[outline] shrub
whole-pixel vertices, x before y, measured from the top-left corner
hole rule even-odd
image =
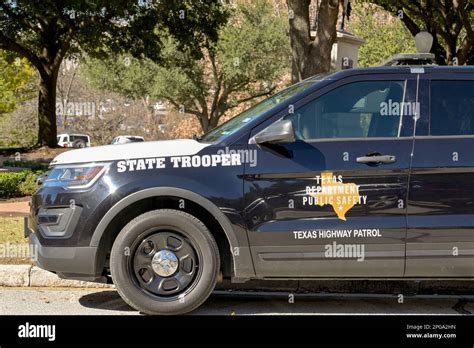
[[[37,180],[38,175],[28,171],[24,181],[21,182],[18,187],[19,193],[23,196],[32,195],[38,188],[38,186],[36,182]]]
[[[37,162],[31,161],[13,161],[7,160],[3,162],[3,166],[12,167],[18,167],[31,169],[33,171],[45,171],[47,170],[49,165],[44,163]]]
[[[19,172],[0,172],[0,198],[8,198],[29,195],[33,194],[37,189],[36,178],[42,173],[41,171],[35,172],[29,170]]]
[[[17,196],[19,195],[19,186],[25,179],[27,174],[26,170],[25,172],[6,172],[0,173],[0,197],[4,197],[7,198]]]

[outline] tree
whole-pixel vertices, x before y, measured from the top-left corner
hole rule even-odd
[[[152,111],[151,91],[153,86],[154,77],[158,74],[158,65],[149,59],[139,59],[126,55],[122,55],[109,58],[104,60],[94,59],[88,60],[83,70],[86,77],[90,84],[99,90],[113,92],[132,100],[136,100],[141,102],[146,113],[146,120],[149,126],[155,127]]]
[[[272,6],[265,1],[259,0],[248,4],[242,3],[236,8],[229,22],[219,33],[219,39],[216,44],[210,43],[201,50],[204,59],[196,60],[187,52],[179,52],[171,38],[165,52],[165,65],[159,69],[153,88],[152,95],[158,98],[167,100],[180,111],[196,115],[204,133],[217,126],[222,116],[228,111],[244,103],[269,95],[277,88],[275,81],[288,70],[290,58],[290,50],[287,40],[287,27],[286,20],[274,14]]]
[[[426,30],[433,35],[433,44],[431,52],[435,54],[436,62],[441,65],[462,65],[466,64],[470,65],[474,65],[474,2],[471,0],[369,0],[369,2],[379,5],[388,11],[399,17],[413,37],[422,30]]]
[[[148,97],[154,100],[166,100],[179,111],[195,115],[199,121],[201,128],[205,132],[215,127],[225,112],[234,108],[240,104],[271,94],[276,88],[274,81],[289,68],[290,52],[286,33],[287,29],[286,19],[274,15],[272,6],[265,1],[260,0],[247,4],[241,3],[234,10],[228,24],[218,31],[219,39],[214,44],[209,36],[204,38],[204,42],[197,55],[190,49],[180,49],[179,42],[170,35],[163,33],[164,43],[160,65],[153,64],[149,61],[131,59],[127,68],[124,64],[125,57],[121,56],[103,62],[96,60],[88,65],[90,70],[87,74],[96,87],[117,92],[135,99]]]
[[[416,52],[415,44],[410,33],[404,25],[394,16],[375,5],[360,1],[352,1],[352,13],[349,21],[346,25],[347,30],[355,35],[363,38],[365,42],[359,49],[358,66],[363,67],[375,66],[380,64],[395,54],[402,53]]]
[[[311,0],[287,0],[288,10],[289,11],[290,39],[292,51],[292,80],[294,83],[319,73],[330,71],[332,46],[336,38],[336,26],[339,9],[339,0],[322,0],[318,3],[311,5]],[[311,23],[310,18],[310,6],[316,6],[314,13],[316,13],[315,23]],[[315,29],[316,33],[314,37],[311,36],[312,29]]]
[[[35,72],[26,60],[7,53],[7,52],[0,50],[0,114],[11,112],[15,109],[17,103],[29,98],[31,94],[31,88],[32,84],[35,79]]]
[[[202,43],[202,34],[214,41],[217,37],[217,30],[226,21],[227,17],[219,1],[205,2],[194,2],[190,0],[176,1],[149,1],[98,0],[94,1],[71,0],[43,1],[16,0],[0,2],[0,49],[12,51],[25,58],[37,69],[40,77],[38,100],[38,117],[39,127],[38,142],[52,147],[56,146],[56,117],[55,110],[57,81],[59,68],[64,58],[85,52],[91,56],[102,57],[111,53],[128,51],[135,56],[145,55],[153,59],[158,60],[161,42],[156,29],[161,30],[165,29],[176,38],[180,46],[195,52]]]

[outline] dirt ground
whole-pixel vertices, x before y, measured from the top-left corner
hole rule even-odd
[[[51,161],[55,157],[61,153],[67,151],[72,150],[67,148],[54,148],[54,149],[46,147],[41,148],[37,149],[27,152],[19,152],[21,160],[32,161],[37,161],[47,163]],[[13,153],[7,156],[3,155],[2,157],[0,154],[0,163],[3,163],[4,160],[15,160],[17,154]]]
[[[29,203],[30,197],[23,197],[21,198],[12,199],[10,200],[0,201],[0,216],[8,217],[17,216],[27,216],[29,213]]]

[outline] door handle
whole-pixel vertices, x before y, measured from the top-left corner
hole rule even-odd
[[[396,156],[392,155],[375,155],[373,156],[367,156],[357,157],[356,160],[357,163],[374,164],[379,164],[377,163],[383,164],[387,164],[396,162]]]

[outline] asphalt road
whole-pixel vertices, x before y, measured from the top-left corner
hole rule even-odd
[[[203,306],[192,314],[211,315],[329,315],[341,314],[345,315],[404,314],[414,315],[419,314],[449,314],[454,315],[474,313],[474,296],[450,295],[443,295],[405,296],[401,304],[397,295],[327,294],[295,294],[292,304],[288,293],[250,293],[221,291],[213,294]],[[126,305],[114,290],[33,288],[0,288],[0,315],[136,315],[141,314]]]

